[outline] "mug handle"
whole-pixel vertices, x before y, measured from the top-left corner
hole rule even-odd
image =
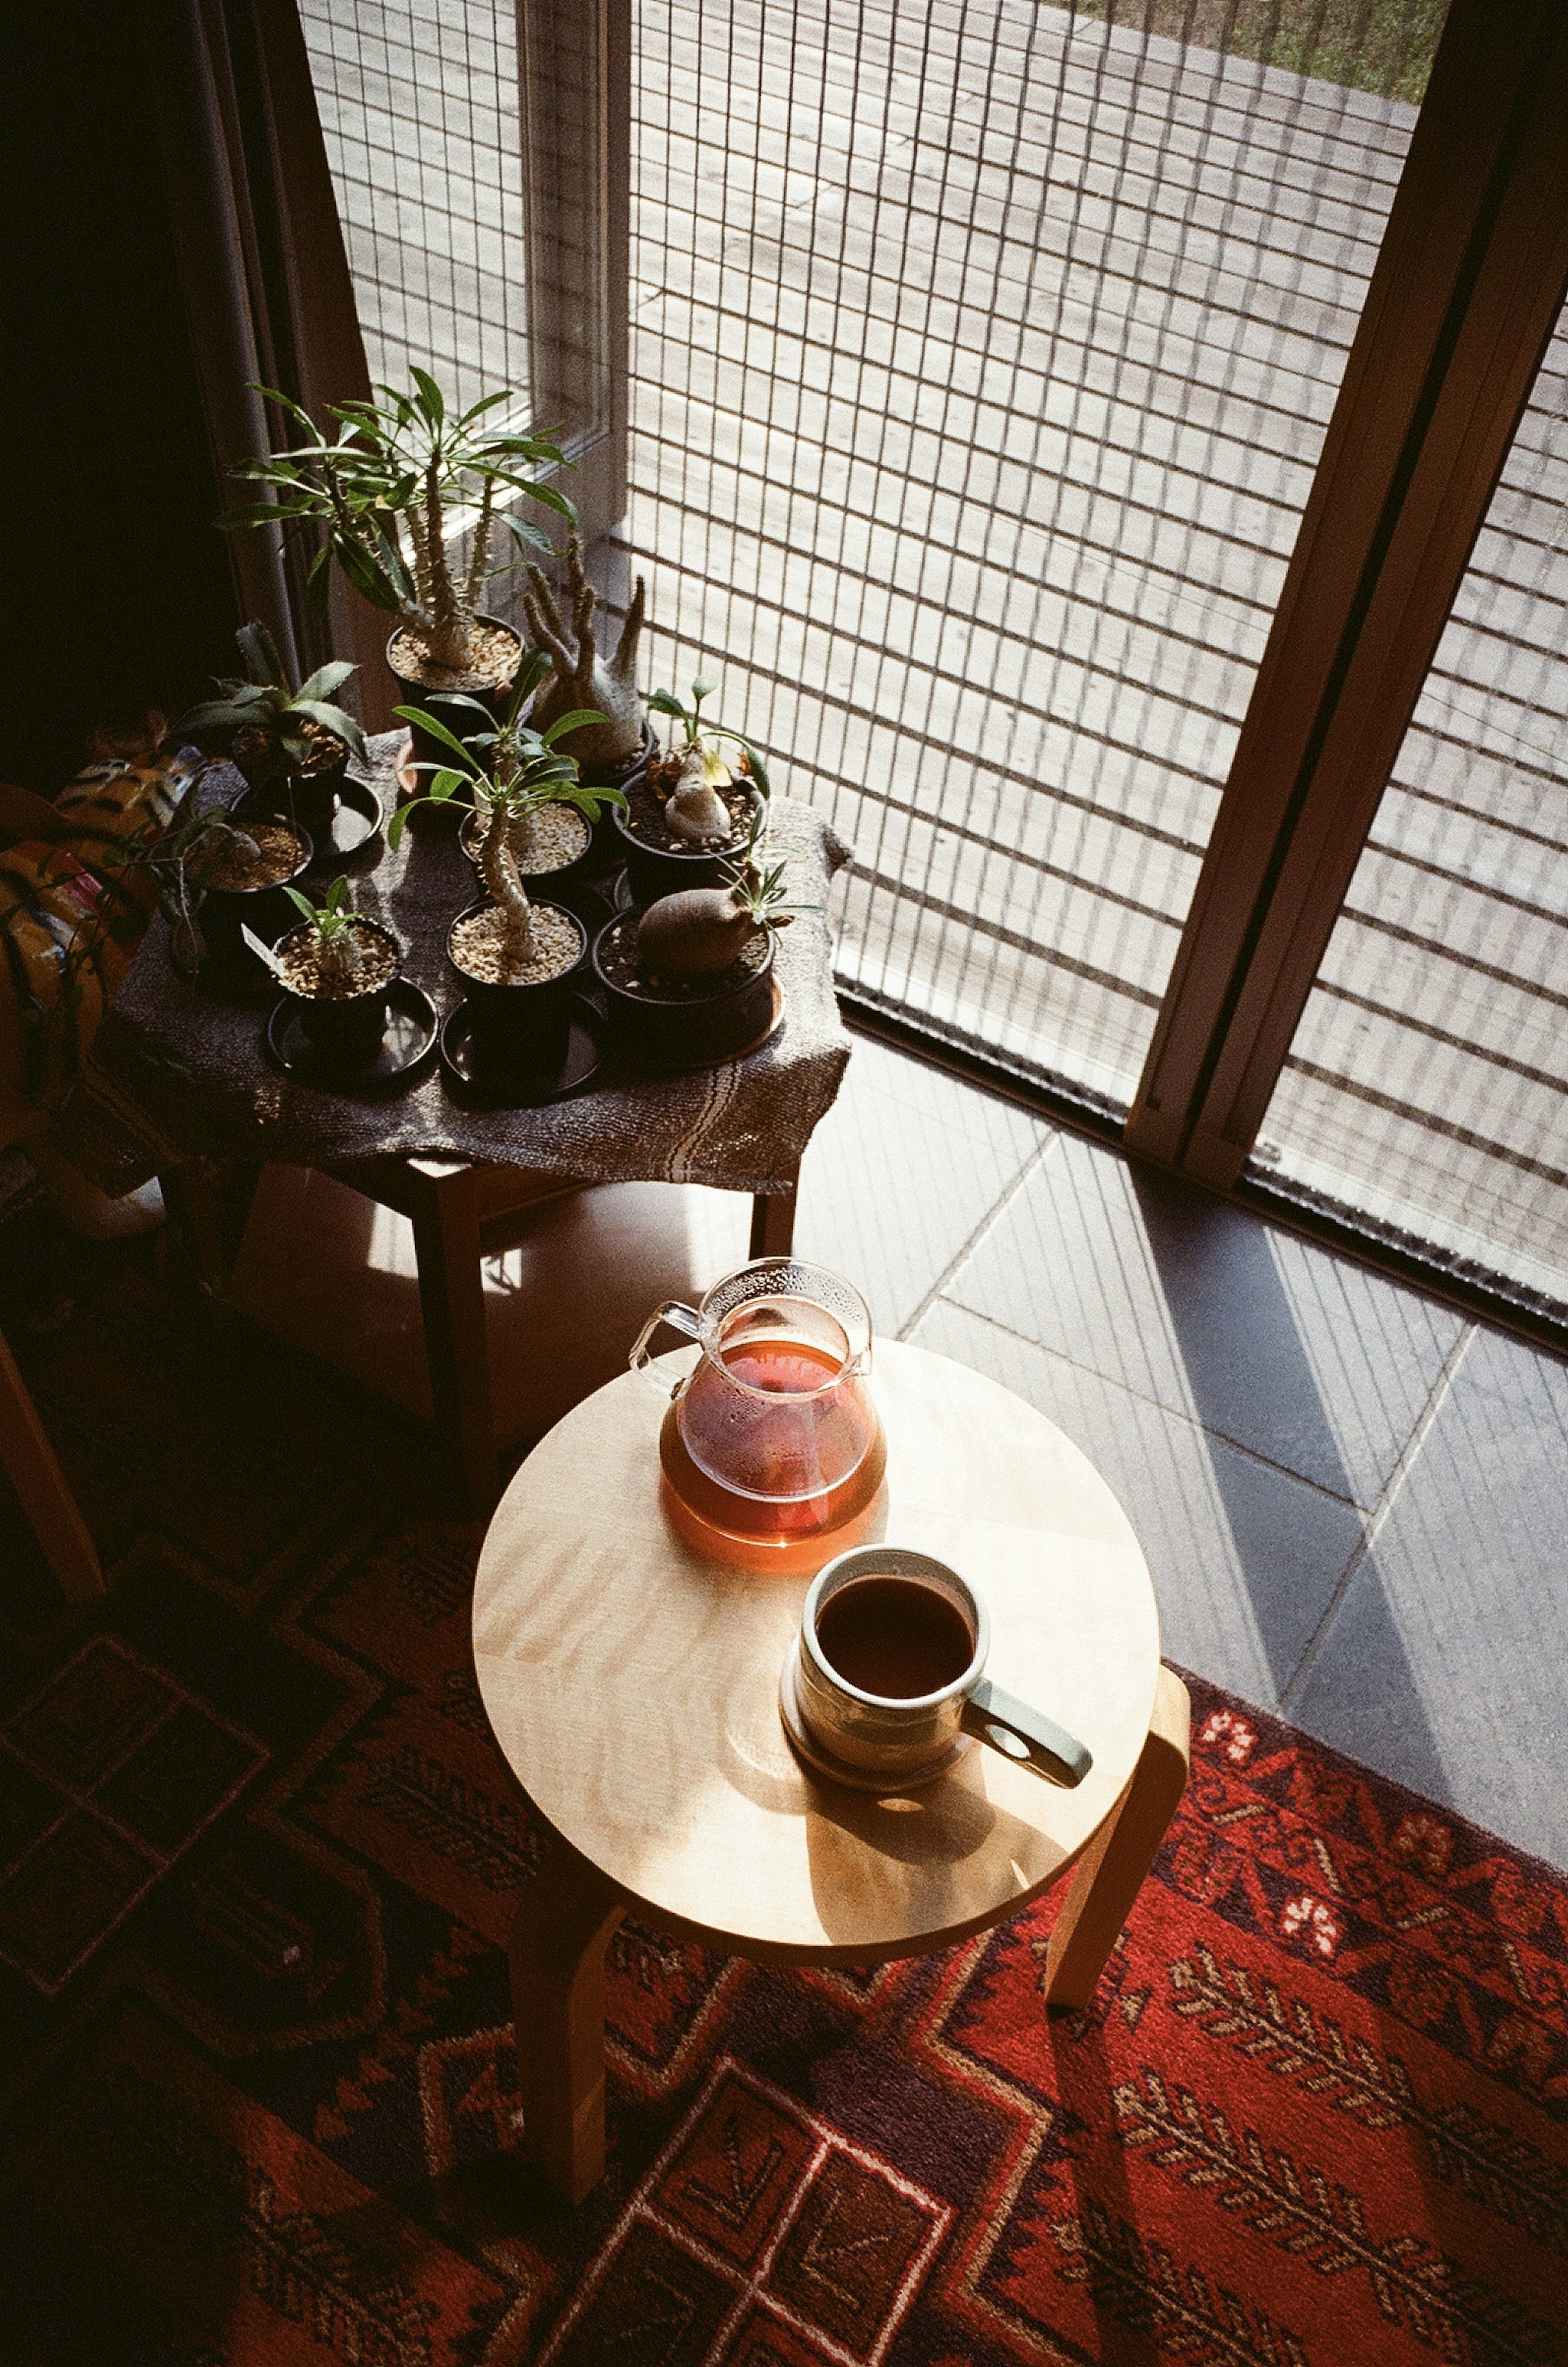
[[[681,1302],[665,1302],[653,1311],[644,1325],[631,1351],[629,1361],[630,1369],[637,1373],[661,1396],[673,1395],[673,1390],[667,1390],[664,1378],[650,1370],[651,1353],[648,1344],[655,1331],[664,1323],[695,1342],[701,1337],[700,1318],[695,1311]]]
[[[983,1678],[964,1703],[960,1728],[1016,1761],[1027,1762],[1038,1772],[1070,1789],[1081,1782],[1092,1765],[1092,1755],[1082,1743],[1042,1712]]]

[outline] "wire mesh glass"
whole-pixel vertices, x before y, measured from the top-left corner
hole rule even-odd
[[[1266,1117],[1253,1172],[1557,1311],[1568,1307],[1568,320],[1560,319]]]
[[[302,0],[301,17],[372,380],[407,387],[412,365],[428,369],[459,407],[500,388],[514,390],[519,421],[527,419],[529,384],[521,119],[516,14],[491,0]]]
[[[856,844],[840,950],[843,980],[863,996],[1116,1110],[1134,1090],[1412,130],[1441,9],[1411,4],[1056,8],[992,0],[635,0],[630,567],[651,576],[651,671],[663,683],[718,675],[714,708],[769,748],[787,788],[821,805]]]

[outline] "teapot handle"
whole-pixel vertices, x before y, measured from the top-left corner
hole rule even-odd
[[[667,1390],[664,1379],[650,1369],[651,1358],[649,1343],[655,1331],[664,1323],[695,1342],[701,1338],[700,1319],[696,1312],[682,1303],[671,1301],[660,1304],[646,1321],[632,1349],[629,1360],[630,1369],[637,1373],[661,1396],[674,1394]]]

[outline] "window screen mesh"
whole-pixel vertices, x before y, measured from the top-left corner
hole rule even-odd
[[[302,0],[301,17],[372,380],[408,386],[411,364],[427,368],[459,406],[500,387],[514,389],[525,416],[529,381],[517,43],[514,13],[486,0]]]
[[[788,787],[822,806],[856,844],[840,955],[846,982],[878,1002],[1118,1109],[1135,1087],[1410,134],[1438,15],[1433,6],[1337,6],[1069,11],[1004,0],[637,0],[634,40],[630,561],[652,578],[651,668],[659,680],[719,675],[716,710],[768,746]],[[1269,63],[1274,55],[1371,85],[1358,89]],[[1169,38],[1187,25],[1246,55]]]
[[[1568,329],[1560,320],[1262,1128],[1253,1172],[1414,1240],[1417,1247],[1561,1310],[1568,1293]]]

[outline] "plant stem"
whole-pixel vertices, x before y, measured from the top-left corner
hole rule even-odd
[[[509,957],[524,963],[533,955],[532,912],[522,880],[513,839],[517,820],[492,807],[480,851],[480,868],[487,890],[504,916],[504,942]]]

